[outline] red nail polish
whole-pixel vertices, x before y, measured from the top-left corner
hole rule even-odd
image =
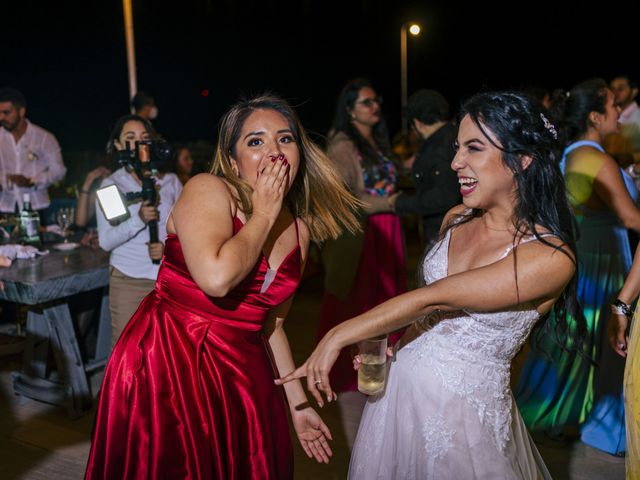
[[[283,163],[284,166],[287,166],[288,165],[288,161],[285,159]]]
[[[276,157],[270,157],[271,161],[274,162],[276,161]]]
[[[284,158],[285,158],[283,154],[281,154],[277,157],[279,158],[277,159],[284,160]]]

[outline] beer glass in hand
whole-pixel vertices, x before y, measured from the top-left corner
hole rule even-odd
[[[362,341],[358,343],[360,364],[358,370],[358,390],[362,393],[370,395],[378,394],[384,390],[386,373],[387,341],[387,337],[385,336]]]

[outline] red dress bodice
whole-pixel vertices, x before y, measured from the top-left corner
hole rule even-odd
[[[187,304],[183,306],[197,314],[216,316],[216,320],[239,328],[255,331],[260,330],[269,310],[287,300],[295,291],[300,279],[301,271],[301,261],[299,244],[287,255],[275,273],[273,280],[265,291],[261,291],[270,269],[266,257],[262,255],[250,273],[232,290],[225,297],[217,298],[208,296],[198,287],[188,271],[178,237],[174,234],[169,234],[165,243],[165,254],[156,284],[156,292],[170,302]],[[242,228],[243,224],[238,218],[234,216],[234,235]]]

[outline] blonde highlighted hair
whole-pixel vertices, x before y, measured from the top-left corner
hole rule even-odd
[[[217,146],[211,173],[225,178],[237,191],[241,210],[248,216],[252,214],[251,194],[253,189],[233,171],[231,161],[244,124],[249,115],[257,110],[274,110],[285,117],[292,132],[300,153],[300,167],[292,186],[285,199],[285,203],[295,217],[300,217],[308,225],[312,241],[321,242],[329,238],[337,238],[344,229],[354,233],[362,229],[357,217],[357,211],[363,204],[349,192],[327,156],[307,135],[297,115],[285,100],[270,94],[265,94],[235,103],[220,121]]]

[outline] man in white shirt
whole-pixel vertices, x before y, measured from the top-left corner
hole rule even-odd
[[[605,138],[604,146],[608,153],[612,155],[622,167],[632,166],[640,161],[640,108],[635,100],[638,93],[637,85],[628,75],[620,75],[612,80],[610,84],[611,89],[614,95],[615,104],[620,108],[621,112],[619,117],[620,133],[610,135]]]
[[[24,97],[18,90],[11,88],[0,88],[0,149],[0,212],[14,212],[16,204],[22,209],[23,193],[29,193],[32,208],[37,211],[48,207],[50,203],[47,188],[55,182],[63,179],[66,173],[66,169],[63,163],[60,147],[55,137],[49,132],[26,120],[26,102]]]
[[[627,125],[633,123],[640,127],[640,108],[635,100],[638,94],[638,88],[636,83],[628,76],[624,75],[614,78],[611,82],[610,86],[613,93],[616,105],[620,107],[621,111],[619,118],[619,122],[623,125]],[[640,150],[640,142],[636,145]],[[640,141],[640,138],[634,140]]]

